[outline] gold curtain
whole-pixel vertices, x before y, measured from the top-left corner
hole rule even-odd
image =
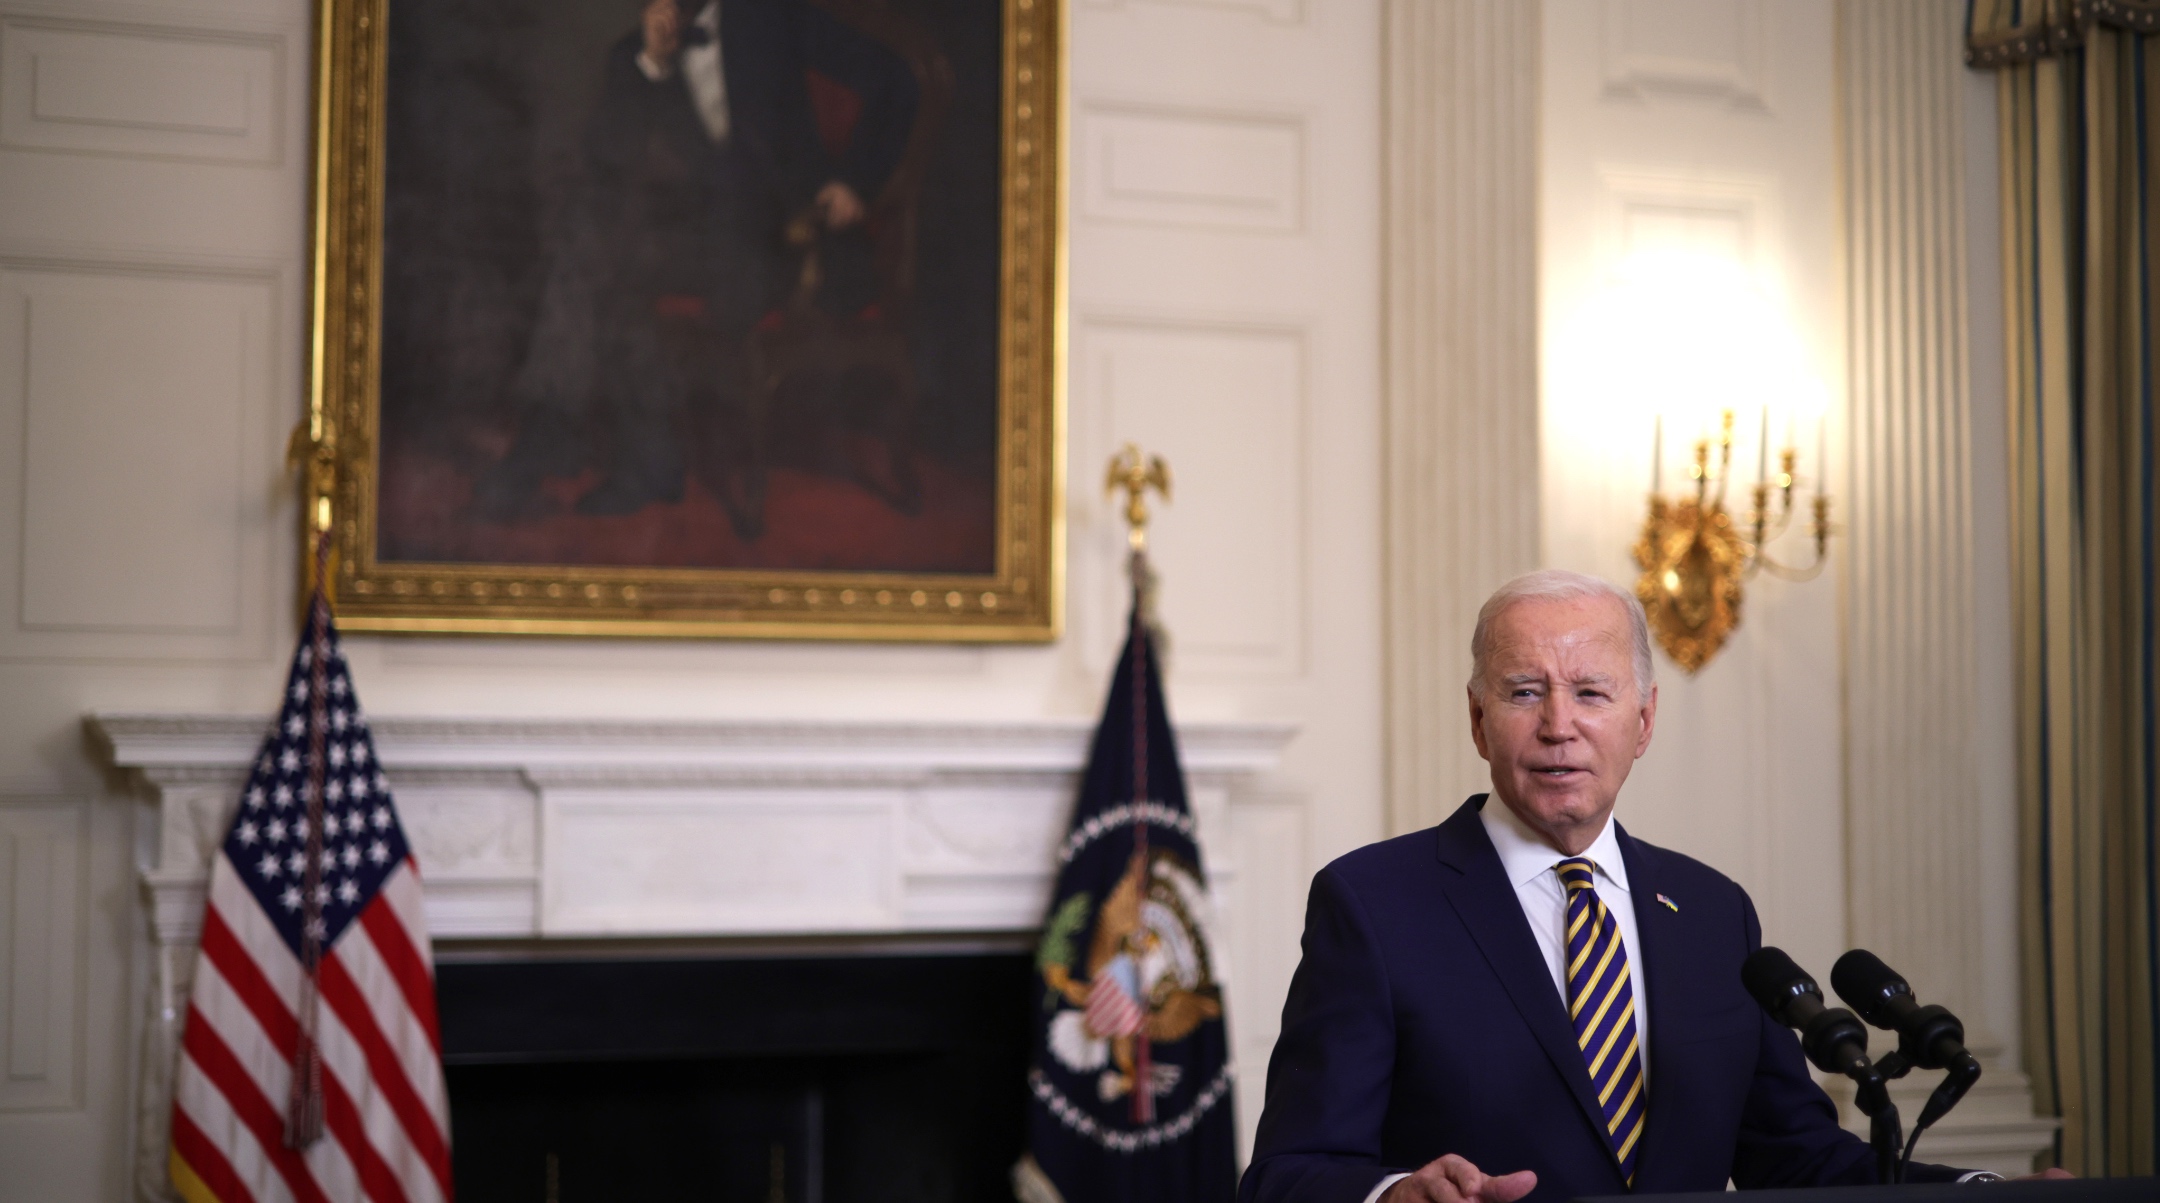
[[[2082,1175],[2154,1174],[2156,1141],[2155,764],[2155,353],[2160,344],[2160,253],[2160,0],[1972,0],[1968,62],[1998,72],[2018,645],[2025,1057],[2041,1105],[2061,1114],[2060,1164]]]

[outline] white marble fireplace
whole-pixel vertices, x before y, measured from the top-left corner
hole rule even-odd
[[[1093,724],[1085,721],[967,722],[652,722],[373,717],[373,732],[426,883],[429,927],[442,952],[477,942],[675,941],[688,948],[800,941],[885,944],[990,940],[1016,946],[1038,925]],[[95,714],[86,721],[116,767],[137,779],[155,813],[142,841],[152,983],[137,1095],[140,1181],[161,1181],[174,1029],[185,1000],[210,856],[223,834],[263,730],[262,718],[169,714]],[[1240,1060],[1263,1066],[1296,947],[1303,869],[1298,804],[1251,791],[1296,731],[1286,723],[1220,722],[1181,725],[1181,748],[1218,911],[1217,936]]]

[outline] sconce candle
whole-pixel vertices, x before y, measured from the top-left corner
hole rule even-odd
[[[1758,485],[1767,484],[1767,453],[1770,418],[1769,405],[1764,405],[1762,409],[1761,424],[1759,432]]]
[[[1816,471],[1816,494],[1818,498],[1823,496],[1827,481],[1827,414],[1818,417],[1818,451]]]
[[[1652,493],[1654,496],[1662,491],[1662,413],[1654,417]]]

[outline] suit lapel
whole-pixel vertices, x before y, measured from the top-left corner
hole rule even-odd
[[[1440,876],[1449,900],[1524,1020],[1572,1092],[1608,1156],[1617,1167],[1589,1076],[1587,1066],[1545,961],[1526,920],[1513,885],[1509,881],[1479,817],[1482,794],[1469,800],[1439,828],[1439,857],[1446,869]]]
[[[1681,951],[1677,946],[1677,915],[1658,902],[1661,879],[1656,851],[1637,842],[1621,826],[1616,833],[1627,869],[1639,944],[1633,955],[1641,957],[1650,1014],[1658,1017],[1645,1035],[1647,1047],[1673,1049],[1674,1026],[1683,1009],[1678,998]],[[1680,1121],[1681,1100],[1676,1090],[1660,1085],[1671,1080],[1671,1073],[1649,1073],[1649,1095],[1644,1132],[1637,1160],[1637,1184],[1649,1183],[1648,1171],[1657,1158],[1662,1138]]]

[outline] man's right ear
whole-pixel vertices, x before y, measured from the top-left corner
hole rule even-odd
[[[1490,760],[1482,725],[1483,709],[1482,698],[1476,684],[1466,686],[1466,696],[1473,742],[1481,758]]]

